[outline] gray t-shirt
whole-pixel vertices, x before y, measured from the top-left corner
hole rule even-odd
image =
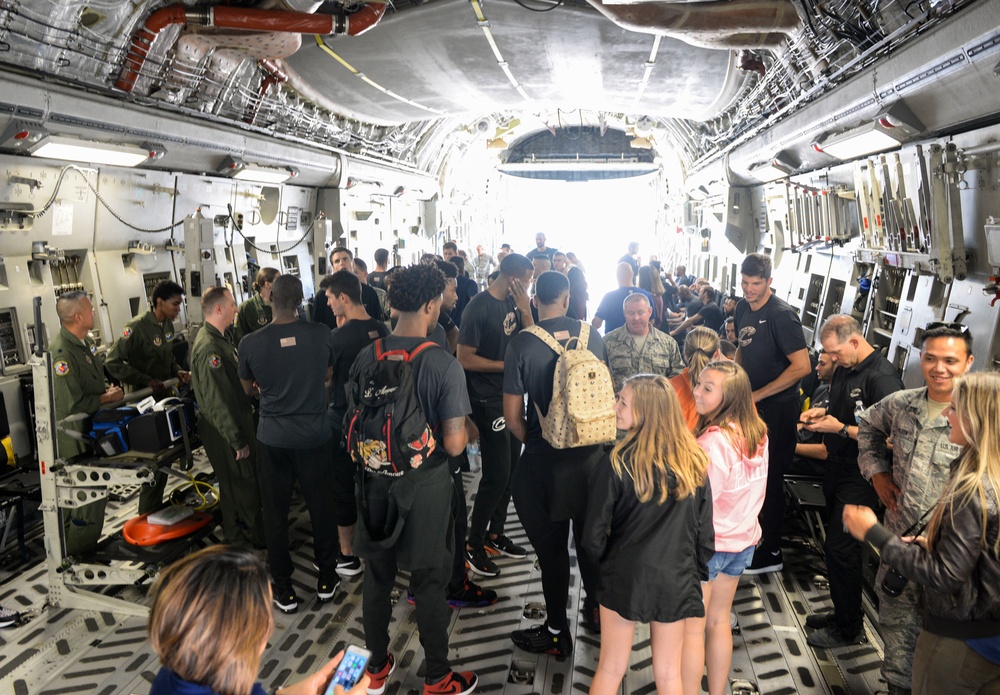
[[[291,323],[271,324],[245,337],[240,343],[238,372],[241,379],[256,381],[260,389],[260,418],[256,439],[270,446],[297,449],[315,448],[328,441],[331,435],[324,382],[327,368],[334,366],[335,355],[331,332],[325,324],[298,321]]]
[[[425,417],[438,441],[440,451],[444,453],[439,430],[441,421],[465,416],[472,413],[463,371],[456,358],[445,349],[427,348],[411,362],[415,388]],[[384,351],[402,350],[411,351],[429,339],[425,338],[404,337],[389,335],[383,341]],[[375,362],[375,349],[371,344],[360,352],[351,369],[351,381],[355,380],[362,369]]]

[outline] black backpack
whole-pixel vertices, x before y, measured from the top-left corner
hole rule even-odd
[[[424,414],[415,389],[412,366],[413,360],[427,348],[439,347],[435,342],[424,342],[409,352],[402,350],[384,351],[384,340],[380,339],[375,342],[376,361],[364,367],[347,389],[348,407],[344,423],[347,448],[354,462],[379,475],[400,476],[424,463],[436,448],[436,443],[430,426]]]

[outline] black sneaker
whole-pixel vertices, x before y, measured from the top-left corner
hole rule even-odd
[[[14,625],[20,618],[20,613],[16,611],[0,606],[0,629]]]
[[[511,638],[516,647],[534,653],[544,653],[564,657],[572,654],[572,642],[569,630],[565,629],[554,635],[544,623],[524,630],[516,630],[511,633]]]
[[[361,560],[356,556],[339,555],[337,563],[337,570],[339,576],[350,577],[356,576],[363,571]]]
[[[477,607],[484,607],[496,603],[498,599],[497,593],[493,590],[481,588],[467,578],[461,591],[447,594],[447,600],[450,607],[454,608]]]
[[[478,676],[473,672],[455,672],[453,671],[440,680],[434,683],[425,683],[423,691],[424,695],[469,695],[476,689],[478,682]]]
[[[340,586],[340,581],[339,578],[331,582],[320,580],[317,586],[317,597],[320,603],[325,603],[332,600],[338,587]]]
[[[294,591],[291,587],[284,588],[276,586],[272,586],[273,596],[273,603],[282,613],[291,614],[297,612],[298,606],[298,599]]]
[[[816,630],[807,636],[807,644],[814,647],[829,649],[863,644],[867,642],[867,638],[863,630],[859,631],[855,636],[846,636],[835,626],[828,626],[828,627]]]
[[[744,570],[744,574],[749,575],[755,575],[778,572],[783,569],[783,559],[782,552],[779,550],[770,553],[766,552],[755,553],[753,560],[750,566]]]
[[[523,547],[516,544],[508,537],[502,534],[498,534],[495,538],[487,535],[485,549],[488,554],[495,555],[502,555],[513,558],[521,559],[527,557],[527,550]]]
[[[489,559],[483,546],[466,549],[466,558],[469,568],[480,575],[491,577],[499,576],[500,572],[496,565]]]
[[[835,615],[833,611],[820,613],[813,613],[806,617],[805,624],[806,626],[813,629],[821,629],[835,625]]]

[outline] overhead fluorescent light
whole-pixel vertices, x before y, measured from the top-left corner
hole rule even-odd
[[[39,139],[38,143],[28,148],[28,152],[33,156],[43,158],[113,166],[135,167],[151,159],[151,151],[136,145],[104,143],[57,135],[47,135]]]
[[[796,167],[789,161],[779,155],[768,162],[754,165],[749,167],[749,174],[754,178],[762,182],[769,182],[789,176],[795,171]]]
[[[829,134],[813,145],[815,150],[841,160],[850,160],[896,148],[924,130],[924,126],[901,99],[880,112],[872,121],[842,132]]]
[[[250,163],[228,156],[219,169],[220,173],[237,180],[250,181],[264,183],[282,183],[298,175],[297,170],[291,167],[273,167]]]

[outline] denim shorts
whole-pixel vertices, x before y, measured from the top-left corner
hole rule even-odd
[[[752,562],[754,556],[755,546],[751,546],[739,552],[716,552],[707,562],[709,578],[709,582],[713,580],[721,573],[731,577],[739,577]]]

